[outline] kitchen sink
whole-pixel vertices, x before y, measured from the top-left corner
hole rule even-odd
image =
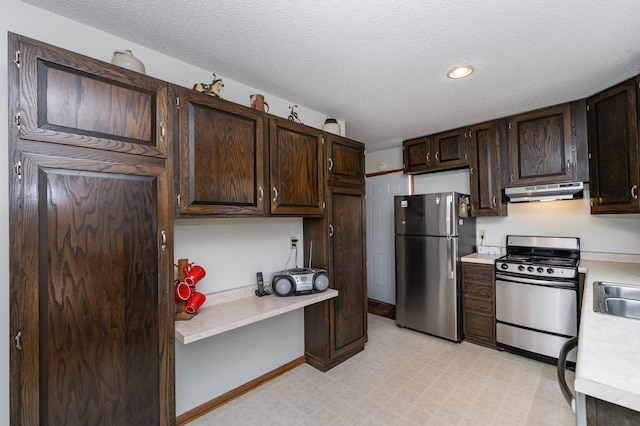
[[[607,282],[597,281],[593,283],[594,294],[593,303],[594,311],[623,317],[627,318],[640,319],[640,286],[634,286]]]

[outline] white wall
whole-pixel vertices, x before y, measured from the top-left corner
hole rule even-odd
[[[212,338],[188,347],[176,342],[176,386],[177,414],[182,413],[302,355],[304,350],[303,343],[302,312],[295,312]],[[175,259],[186,257],[204,266],[208,274],[197,287],[204,292],[213,292],[255,283],[255,272],[262,271],[267,281],[273,272],[283,267],[289,254],[289,235],[295,235],[302,241],[302,220],[297,218],[275,219],[175,220]],[[186,87],[192,87],[194,83],[211,81],[213,70],[203,70],[181,62],[144,47],[31,6],[16,0],[3,0],[0,18],[0,50],[2,58],[8,58],[6,33],[10,31],[108,62],[115,50],[130,49],[146,66],[147,74]],[[0,118],[0,132],[5,147],[0,150],[0,201],[0,241],[0,270],[6,271],[0,282],[0,341],[9,342],[9,286],[8,197],[7,116],[7,59],[0,61]],[[240,84],[225,76],[218,75],[226,83],[221,95],[226,99],[248,106],[250,93],[264,93],[272,114],[284,117],[289,115],[289,107],[298,101],[280,99],[263,91]],[[0,425],[9,425],[9,349],[6,343],[0,351]],[[307,125],[320,128],[327,115],[300,106],[297,110],[300,118]],[[345,122],[340,122],[344,134]],[[216,28],[212,25],[212,38]]]
[[[528,235],[580,237],[581,250],[592,252],[625,253],[640,254],[640,214],[632,215],[590,215],[588,184],[586,186],[585,199],[580,200],[508,204],[508,217],[477,218],[477,232],[482,229],[487,232],[484,244],[491,245],[505,246],[507,235],[513,234]],[[469,174],[467,169],[419,175],[414,177],[414,194],[447,191],[469,192]],[[403,149],[400,147],[367,155],[375,155],[375,161],[367,162],[366,173],[376,173],[378,161],[396,162]]]

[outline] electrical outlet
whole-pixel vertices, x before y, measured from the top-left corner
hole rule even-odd
[[[298,240],[296,236],[291,236],[290,239],[290,249],[293,249],[297,247]]]
[[[480,229],[479,232],[479,236],[483,241],[486,237],[486,230],[482,229]]]

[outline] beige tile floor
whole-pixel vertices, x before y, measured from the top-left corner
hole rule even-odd
[[[464,342],[457,344],[396,326],[393,320],[369,314],[369,340],[364,351],[324,374],[304,364],[194,421],[190,425],[447,425],[575,425],[572,412],[562,397],[556,379],[555,366]]]

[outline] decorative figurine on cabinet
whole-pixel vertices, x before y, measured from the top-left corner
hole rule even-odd
[[[210,95],[215,97],[222,98],[220,91],[224,84],[222,79],[217,79],[215,73],[212,74],[214,78],[211,84],[200,83],[196,83],[193,87],[194,90]]]
[[[287,120],[295,122],[302,123],[302,122],[299,118],[297,113],[294,109],[298,107],[298,105],[288,107],[290,108],[290,113]]]

